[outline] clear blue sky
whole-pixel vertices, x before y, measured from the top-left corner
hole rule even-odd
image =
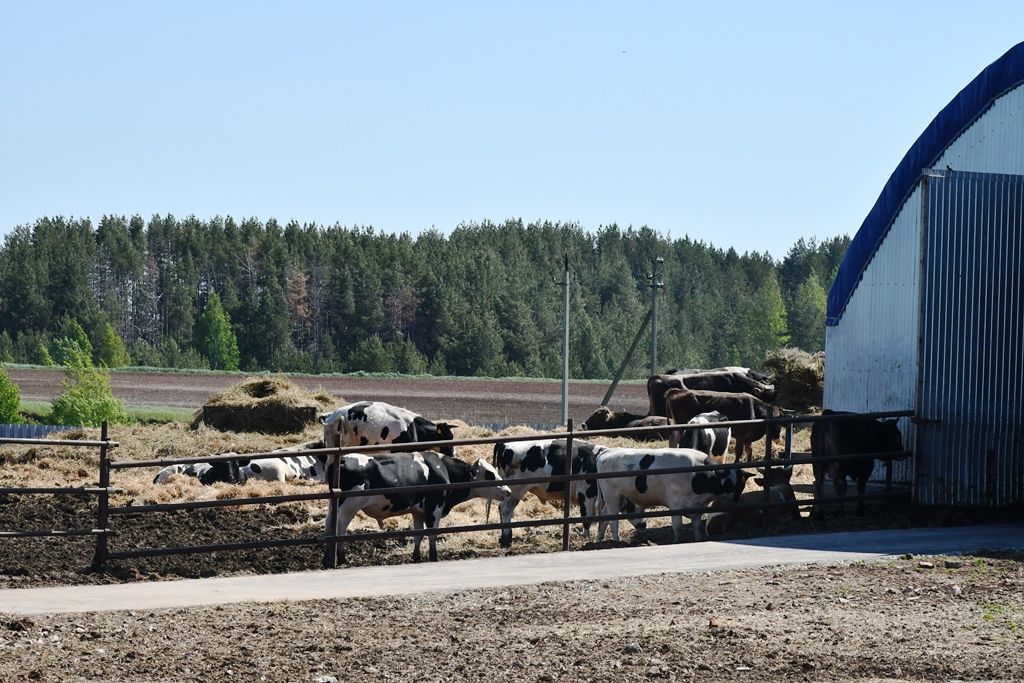
[[[983,68],[1024,37],[1024,2],[693,3],[490,2],[296,3],[14,2],[0,6],[0,233],[45,215],[161,214],[274,218],[414,232],[433,226],[446,232],[462,221],[516,217],[580,222],[588,230],[614,222],[782,256],[796,238],[855,232],[893,168],[934,115]]]

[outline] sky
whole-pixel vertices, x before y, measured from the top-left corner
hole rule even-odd
[[[44,216],[101,217],[106,214],[226,216],[373,227],[388,232],[449,231],[461,223],[511,219],[576,222],[589,231],[614,223],[782,258],[796,239],[855,233],[895,166],[926,125],[978,72],[1024,38],[1024,2],[898,2],[821,3],[395,2],[385,3],[31,2],[0,0],[0,234]]]

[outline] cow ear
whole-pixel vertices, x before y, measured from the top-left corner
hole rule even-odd
[[[763,488],[765,484],[765,480],[764,477],[756,477],[754,480],[755,484]]]
[[[317,418],[320,423],[325,425],[327,421],[331,414],[332,413],[320,413]]]

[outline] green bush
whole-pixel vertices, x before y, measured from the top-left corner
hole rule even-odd
[[[94,345],[96,360],[101,365],[112,368],[117,367],[122,367],[132,364],[124,344],[109,322],[105,322],[100,329],[96,345]]]
[[[22,421],[19,414],[20,398],[20,393],[18,387],[12,382],[4,369],[0,368],[0,422],[5,423],[16,423]]]
[[[38,365],[47,366],[53,366],[55,363],[46,345],[40,340],[35,347],[32,354],[31,362]]]
[[[90,426],[97,426],[104,420],[113,423],[126,423],[130,421],[123,402],[113,396],[108,373],[93,366],[89,355],[73,343],[68,345],[68,359],[66,367],[66,377],[63,383],[64,391],[54,400],[50,419],[56,424]]]

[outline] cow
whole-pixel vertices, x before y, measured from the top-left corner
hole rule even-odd
[[[518,479],[565,475],[565,440],[545,440],[540,441],[499,442],[494,445],[492,461],[501,474],[506,485],[510,487],[511,495],[500,503],[499,511],[502,523],[510,523],[516,507],[528,493],[532,493],[542,501],[563,501],[565,488],[563,482],[553,482],[546,484],[515,484]],[[571,482],[570,497],[580,508],[580,516],[585,518],[597,515],[597,501],[598,489],[596,480],[590,479]],[[603,447],[581,440],[573,440],[572,474],[596,472],[596,455]],[[512,544],[512,529],[501,529],[500,547],[507,548]],[[589,539],[590,522],[583,521],[583,537]],[[647,527],[643,519],[633,523],[640,528]],[[629,507],[626,512],[632,512],[635,508]]]
[[[784,410],[764,402],[750,394],[678,389],[670,389],[665,396],[672,424],[685,424],[701,413],[717,411],[732,421],[775,418],[786,415]],[[781,437],[782,427],[777,423],[762,424],[734,426],[732,432],[735,442],[736,462],[746,452],[748,461],[752,458],[752,442],[767,435],[777,442]],[[669,445],[674,446],[679,443],[679,436],[677,431],[670,438]]]
[[[659,469],[722,464],[717,460],[701,452],[690,449],[603,448],[597,460],[597,473],[624,471],[636,471],[636,477],[603,478],[598,480],[603,515],[619,514],[621,500],[627,499],[639,507],[664,506],[673,509],[705,507],[716,499],[725,497],[738,502],[750,474],[739,469],[726,469],[658,475],[652,473]],[[702,513],[689,515],[695,540],[702,540],[706,536],[701,519]],[[672,522],[674,542],[680,542],[682,530],[681,515],[673,515]],[[618,520],[610,521],[613,541],[619,541]],[[602,541],[608,522],[599,522],[598,541]]]
[[[796,498],[791,483],[792,468],[771,468],[767,474],[756,477],[753,482],[762,490],[744,491],[738,502],[739,506],[760,504],[766,502],[764,489],[768,489],[767,503],[793,503],[792,507],[783,509],[792,519],[801,520],[799,508],[795,504]],[[717,501],[711,507],[724,509],[708,513],[706,523],[706,530],[709,535],[723,534],[738,525],[747,525],[760,526],[764,524],[765,512],[761,509],[741,509],[731,510],[732,502],[728,501],[724,503]]]
[[[650,376],[647,382],[647,389],[649,401],[649,416],[668,416],[665,398],[666,392],[673,388],[731,393],[746,393],[754,396],[763,401],[772,401],[776,394],[774,386],[753,378],[744,373],[728,371],[716,371],[684,375],[658,374]]]
[[[243,484],[245,480],[240,469],[248,464],[250,460],[244,459],[237,460],[217,461],[209,463],[176,464],[165,467],[159,471],[153,480],[154,484],[167,484],[170,480],[172,475],[180,475],[192,477],[196,477],[202,485],[211,485],[218,482],[234,484]],[[232,451],[222,455],[239,455]]]
[[[327,534],[345,535],[349,524],[358,511],[362,511],[382,524],[382,520],[389,517],[409,514],[414,518],[414,529],[439,528],[442,519],[458,504],[477,497],[501,501],[510,495],[510,488],[500,483],[501,477],[491,465],[482,459],[470,464],[451,456],[429,451],[408,453],[383,454],[372,457],[357,453],[340,456],[341,490],[348,491],[452,483],[481,482],[479,487],[421,493],[395,493],[344,498],[339,502],[336,529],[331,529],[329,515],[325,523]],[[429,560],[437,562],[436,535],[429,538]],[[422,535],[415,539],[413,561],[419,563]],[[337,559],[345,563],[344,543],[337,544]]]
[[[675,375],[693,375],[728,372],[743,374],[752,379],[765,384],[771,384],[771,376],[754,370],[748,367],[736,366],[725,366],[721,367],[708,369],[695,369],[673,368],[666,370],[664,374]]]
[[[343,406],[328,414],[321,415],[320,420],[324,426],[324,443],[327,448],[415,442],[453,440],[452,426],[444,422],[435,423],[409,410],[379,401],[361,401]],[[439,449],[443,454],[454,456],[454,449],[450,446],[444,446]]]
[[[719,457],[724,455],[727,451],[731,433],[730,427],[712,426],[717,423],[727,421],[726,417],[719,411],[713,411],[694,416],[687,424],[704,424],[710,426],[700,429],[693,429],[683,430],[678,439],[679,447],[697,450],[709,455]]]
[[[646,416],[625,412],[613,411],[606,406],[601,406],[589,417],[583,422],[582,429],[587,430],[612,429],[623,428],[657,426],[663,426],[668,424],[668,417],[656,416]],[[649,432],[630,435],[634,440],[649,441],[663,440],[667,437],[663,433],[655,432]]]
[[[243,481],[256,480],[285,482],[294,479],[303,479],[321,482],[326,482],[326,456],[305,454],[282,457],[269,457],[250,460],[248,464],[240,468],[240,473]],[[284,453],[325,448],[323,442],[311,442],[285,448],[275,449],[272,453]]]
[[[198,477],[210,469],[211,465],[207,463],[193,463],[191,464],[175,464],[167,466],[161,469],[153,479],[153,483],[161,485],[168,483],[173,475],[180,475],[188,477]]]
[[[852,419],[815,422],[812,428],[811,441],[811,458],[868,453],[882,453],[903,451],[902,437],[896,420],[879,420],[861,417]],[[868,480],[874,468],[874,457],[870,457],[833,462],[812,462],[815,481],[815,497],[821,499],[826,472],[832,479],[834,491],[839,500],[837,515],[844,514],[843,501],[847,488],[847,477],[857,480],[858,496],[863,497]],[[845,412],[826,409],[821,415],[853,414]],[[858,499],[857,515],[865,515],[863,500]],[[824,511],[820,505],[815,509],[815,517],[824,519]]]

